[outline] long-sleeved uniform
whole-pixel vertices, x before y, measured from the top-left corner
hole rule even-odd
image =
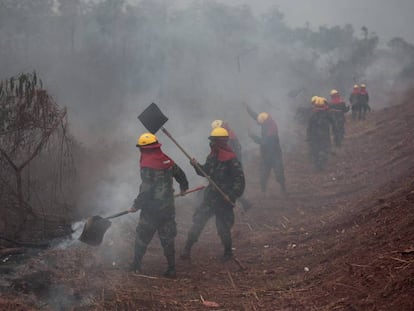
[[[283,157],[278,134],[277,126],[274,120],[270,116],[261,126],[261,136],[259,137],[255,135],[250,135],[255,142],[260,145],[261,162],[260,163],[260,180],[262,192],[266,192],[267,184],[271,171],[274,171],[277,180],[281,186],[282,191],[286,191],[285,184],[285,177],[284,172]],[[253,119],[257,120],[258,114],[249,107],[246,108],[249,114]]]
[[[365,120],[366,112],[371,110],[370,106],[369,105],[369,95],[366,89],[361,89],[359,93],[359,100],[360,106],[359,119],[361,120]]]
[[[232,204],[227,201],[216,189],[213,185],[209,184],[204,191],[204,197],[200,206],[198,206],[193,216],[193,224],[189,231],[187,241],[182,258],[189,257],[192,245],[197,242],[200,235],[207,222],[212,216],[216,216],[216,226],[218,234],[224,247],[224,256],[231,256],[232,252],[232,244],[231,229],[234,223],[234,213]],[[240,161],[235,157],[226,161],[219,160],[219,156],[208,156],[205,164],[200,166],[202,169],[230,199],[233,203],[244,193],[245,183],[244,173]],[[201,176],[205,176],[199,170],[195,167],[196,173]]]
[[[337,147],[341,145],[345,132],[345,113],[349,111],[349,107],[348,107],[343,99],[338,95],[333,95],[331,101],[329,104],[329,109],[332,119],[333,124],[332,131],[333,129],[334,142]]]
[[[358,115],[360,114],[361,108],[359,92],[359,89],[355,88],[354,89],[349,98],[350,106],[351,104],[352,114],[352,119],[355,120],[356,120]]]
[[[307,132],[307,140],[309,144],[310,154],[312,160],[315,166],[318,170],[322,170],[326,164],[330,151],[331,146],[330,135],[330,126],[333,126],[333,121],[329,111],[327,110],[314,111],[308,123]]]
[[[188,188],[188,182],[185,173],[175,162],[172,166],[164,169],[157,169],[146,167],[141,167],[140,172],[142,183],[141,183],[138,197],[134,200],[134,209],[141,209],[140,219],[136,230],[135,253],[134,265],[136,269],[140,269],[142,259],[146,251],[148,245],[157,231],[168,263],[168,269],[175,272],[175,251],[174,240],[177,233],[175,217],[173,178],[179,183],[180,191],[186,191]]]

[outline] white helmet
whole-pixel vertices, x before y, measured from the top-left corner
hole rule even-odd
[[[223,120],[214,120],[211,124],[212,129],[220,127],[222,127],[223,123]]]

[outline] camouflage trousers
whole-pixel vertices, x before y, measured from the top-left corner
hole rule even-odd
[[[339,147],[342,143],[343,137],[344,139],[345,129],[345,117],[343,113],[341,112],[334,112],[332,115],[333,125],[332,129],[335,146]]]
[[[202,203],[196,210],[193,216],[193,224],[189,231],[188,236],[187,243],[191,245],[198,241],[200,235],[206,224],[211,217],[215,215],[215,221],[217,232],[220,238],[225,250],[231,250],[232,246],[231,228],[234,224],[235,215],[232,207],[228,203],[224,202],[220,199],[215,200],[211,200],[205,199]]]
[[[277,156],[275,159],[267,160],[262,160],[260,164],[260,181],[261,189],[263,193],[266,192],[269,178],[272,171],[274,172],[277,181],[281,186],[283,191],[285,191],[285,180],[283,160],[281,156]]]
[[[357,120],[355,119],[361,120],[365,120],[366,114],[366,112],[370,110],[369,106],[368,104],[358,103],[359,104],[354,104],[352,107],[352,116],[353,120]]]
[[[149,209],[142,209],[138,225],[136,229],[135,252],[135,263],[139,265],[146,251],[148,245],[156,232],[158,232],[159,238],[169,265],[174,265],[175,251],[175,247],[174,240],[177,234],[177,231],[175,219],[175,209],[172,205],[164,208],[153,211]]]
[[[314,164],[316,169],[319,170],[323,170],[325,167],[331,150],[329,140],[327,141],[321,141],[317,140],[319,141],[311,141],[309,145],[310,156],[312,161]]]

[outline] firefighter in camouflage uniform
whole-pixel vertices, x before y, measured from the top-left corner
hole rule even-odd
[[[260,147],[261,160],[260,165],[260,179],[261,189],[264,194],[266,192],[268,180],[271,172],[274,171],[277,181],[280,185],[282,192],[286,194],[286,189],[284,169],[283,158],[279,138],[277,125],[268,112],[262,112],[258,114],[252,110],[249,106],[246,105],[247,112],[261,127],[261,137],[249,133],[250,136]]]
[[[222,127],[228,131],[229,137],[228,144],[236,155],[238,160],[242,163],[242,150],[240,142],[235,133],[230,127],[228,123],[229,122],[225,122],[222,120],[214,120],[211,124],[212,129],[219,127]],[[249,200],[243,196],[242,196],[237,200],[240,202],[243,209],[245,211],[249,210],[251,208],[251,204]]]
[[[198,164],[205,173],[206,173],[227,196],[233,204],[232,204],[221,195],[214,186],[210,184],[206,187],[202,203],[197,208],[193,216],[193,224],[189,231],[186,244],[181,255],[181,259],[190,259],[192,245],[197,242],[200,235],[208,220],[215,215],[216,228],[219,236],[224,247],[223,261],[231,259],[233,255],[232,248],[232,244],[231,229],[234,223],[235,216],[233,209],[234,203],[243,193],[245,186],[245,180],[242,166],[236,155],[228,145],[229,135],[227,130],[218,126],[212,130],[209,138],[211,151],[206,160],[205,164],[200,166],[194,158],[191,162],[199,176],[204,176],[197,167]]]
[[[371,109],[369,103],[369,95],[366,89],[366,85],[365,84],[361,84],[360,86],[359,97],[359,101],[361,106],[360,110],[359,119],[361,120],[365,120],[366,114],[367,111],[371,111]]]
[[[176,278],[175,257],[175,248],[174,241],[177,233],[175,217],[173,178],[179,183],[180,190],[180,194],[184,194],[188,187],[188,182],[185,174],[181,168],[171,159],[161,151],[161,145],[154,134],[148,133],[144,133],[139,138],[137,144],[141,152],[140,165],[140,173],[142,182],[140,186],[139,194],[135,200],[133,206],[130,211],[135,212],[141,210],[139,222],[136,229],[135,252],[134,260],[131,269],[140,272],[142,259],[146,251],[148,245],[156,232],[158,232],[159,238],[164,251],[168,264],[167,270],[164,274],[165,277]]]
[[[329,103],[329,110],[332,118],[333,126],[332,131],[333,129],[333,134],[335,146],[340,147],[345,133],[345,113],[349,112],[349,108],[346,104],[344,100],[340,95],[338,91],[334,89],[330,93],[331,99]]]
[[[332,117],[329,111],[329,107],[326,99],[322,97],[313,96],[311,101],[312,103],[312,114],[309,120],[307,130],[307,140],[309,144],[310,157],[317,170],[323,170],[327,162],[331,146],[330,127],[334,128]]]
[[[352,114],[352,119],[355,120],[358,118],[356,117],[360,115],[361,108],[359,92],[359,87],[356,83],[353,87],[352,93],[351,94],[349,98],[350,106],[351,104]]]

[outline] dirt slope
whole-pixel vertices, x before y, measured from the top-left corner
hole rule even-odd
[[[331,159],[326,171],[316,173],[308,162],[305,144],[285,157],[289,196],[282,196],[275,181],[271,179],[269,192],[265,198],[260,195],[256,173],[257,159],[245,166],[249,177],[247,195],[256,205],[244,216],[237,210],[237,222],[233,230],[236,261],[224,264],[219,261],[222,250],[213,224],[209,223],[194,250],[192,263],[178,261],[178,279],[173,281],[159,277],[165,268],[165,261],[158,241],[152,241],[144,260],[144,276],[128,272],[125,268],[132,257],[133,223],[117,230],[117,234],[122,237],[124,243],[112,244],[109,234],[104,244],[98,249],[76,244],[66,249],[51,249],[32,259],[16,273],[17,278],[11,279],[3,278],[0,308],[8,310],[43,309],[60,310],[204,310],[203,299],[216,302],[221,306],[215,310],[414,310],[414,294],[414,102],[407,101],[398,106],[371,113],[366,122],[354,122],[348,118],[345,144]],[[191,206],[180,206],[177,218],[179,231],[177,242],[178,251],[182,248],[191,217]]]

